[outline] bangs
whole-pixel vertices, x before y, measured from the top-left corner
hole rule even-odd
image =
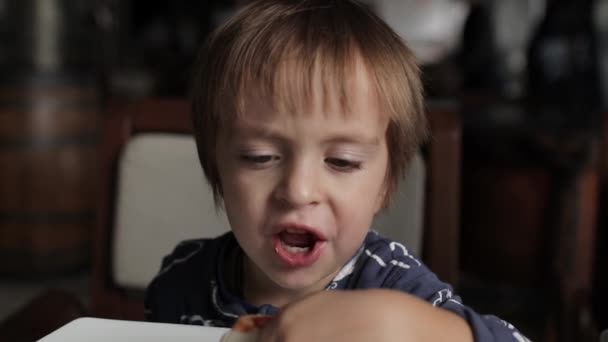
[[[338,55],[321,48],[311,51],[292,52],[295,51],[286,47],[281,55],[277,56],[277,60],[263,65],[259,73],[250,69],[243,72],[243,77],[239,83],[237,98],[239,99],[236,110],[236,115],[242,115],[247,105],[246,100],[252,97],[264,99],[268,101],[275,113],[294,115],[311,112],[313,103],[320,103],[327,114],[337,104],[340,113],[345,114],[350,111],[349,104],[354,92],[355,79],[359,71],[353,54],[344,52]]]
[[[257,6],[255,20],[244,20],[238,29],[237,40],[231,43],[233,49],[224,63],[225,77],[220,80],[224,99],[217,102],[222,104],[224,114],[220,120],[232,120],[234,115],[243,115],[248,97],[267,99],[275,112],[293,114],[309,110],[312,103],[321,103],[324,108],[337,103],[341,112],[345,114],[350,111],[349,105],[354,89],[355,79],[364,71],[370,83],[371,96],[383,101],[378,101],[381,111],[395,117],[399,107],[385,100],[396,98],[377,95],[388,90],[382,79],[382,64],[387,68],[394,68],[385,64],[387,59],[382,57],[386,47],[372,37],[378,36],[378,27],[357,27],[368,18],[361,18],[361,7],[356,10],[339,2],[331,2],[331,9],[325,4],[303,6],[290,8],[277,21],[276,8]],[[271,12],[275,20],[263,20]],[[394,75],[386,76],[387,80],[394,79]],[[390,33],[388,29],[381,34]],[[227,112],[234,114],[226,116]]]

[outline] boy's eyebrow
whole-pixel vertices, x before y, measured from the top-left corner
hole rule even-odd
[[[262,137],[266,139],[274,140],[279,141],[284,141],[288,140],[285,136],[274,130],[267,127],[263,127],[255,125],[243,124],[237,124],[232,127],[234,135],[243,136],[247,138],[254,137]]]
[[[356,135],[358,134],[342,134],[340,135],[332,136],[324,140],[324,143],[347,143],[362,144],[371,146],[375,146],[380,145],[380,137],[376,136],[366,136],[362,134]]]
[[[290,139],[279,131],[266,127],[254,125],[241,124],[233,126],[234,132],[246,138],[253,137],[259,137],[283,143],[289,142]],[[322,140],[322,143],[327,144],[337,144],[341,143],[348,144],[359,144],[371,146],[371,147],[380,145],[382,138],[376,135],[371,135],[352,133],[338,133],[334,135],[333,134]]]

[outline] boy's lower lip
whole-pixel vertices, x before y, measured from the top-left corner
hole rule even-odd
[[[319,259],[322,250],[326,243],[326,241],[316,241],[310,251],[303,253],[292,253],[287,251],[283,246],[280,237],[275,234],[273,243],[275,252],[283,263],[290,267],[302,267],[309,266],[313,264]]]

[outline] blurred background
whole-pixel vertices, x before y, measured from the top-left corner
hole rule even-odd
[[[411,45],[421,64],[428,104],[447,104],[457,112],[460,144],[458,215],[458,278],[454,285],[465,301],[482,313],[494,313],[511,322],[536,341],[575,341],[598,340],[597,333],[608,326],[608,273],[602,271],[608,263],[608,87],[608,0],[367,0],[367,4],[390,24]],[[229,17],[240,5],[238,0],[203,0],[0,0],[0,323],[0,341],[37,340],[35,334],[19,339],[25,329],[42,334],[56,326],[35,316],[32,305],[46,302],[43,316],[60,318],[56,311],[63,305],[72,309],[66,318],[91,314],[91,269],[95,261],[91,250],[97,236],[94,229],[99,221],[99,152],[103,123],[112,108],[148,98],[187,97],[189,79],[198,48],[210,31]]]

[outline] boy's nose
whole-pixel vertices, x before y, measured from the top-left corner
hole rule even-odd
[[[275,191],[275,198],[281,203],[290,207],[300,207],[313,204],[319,204],[321,197],[319,182],[319,176],[315,168],[300,162],[301,163],[295,163],[286,168],[280,183]]]

